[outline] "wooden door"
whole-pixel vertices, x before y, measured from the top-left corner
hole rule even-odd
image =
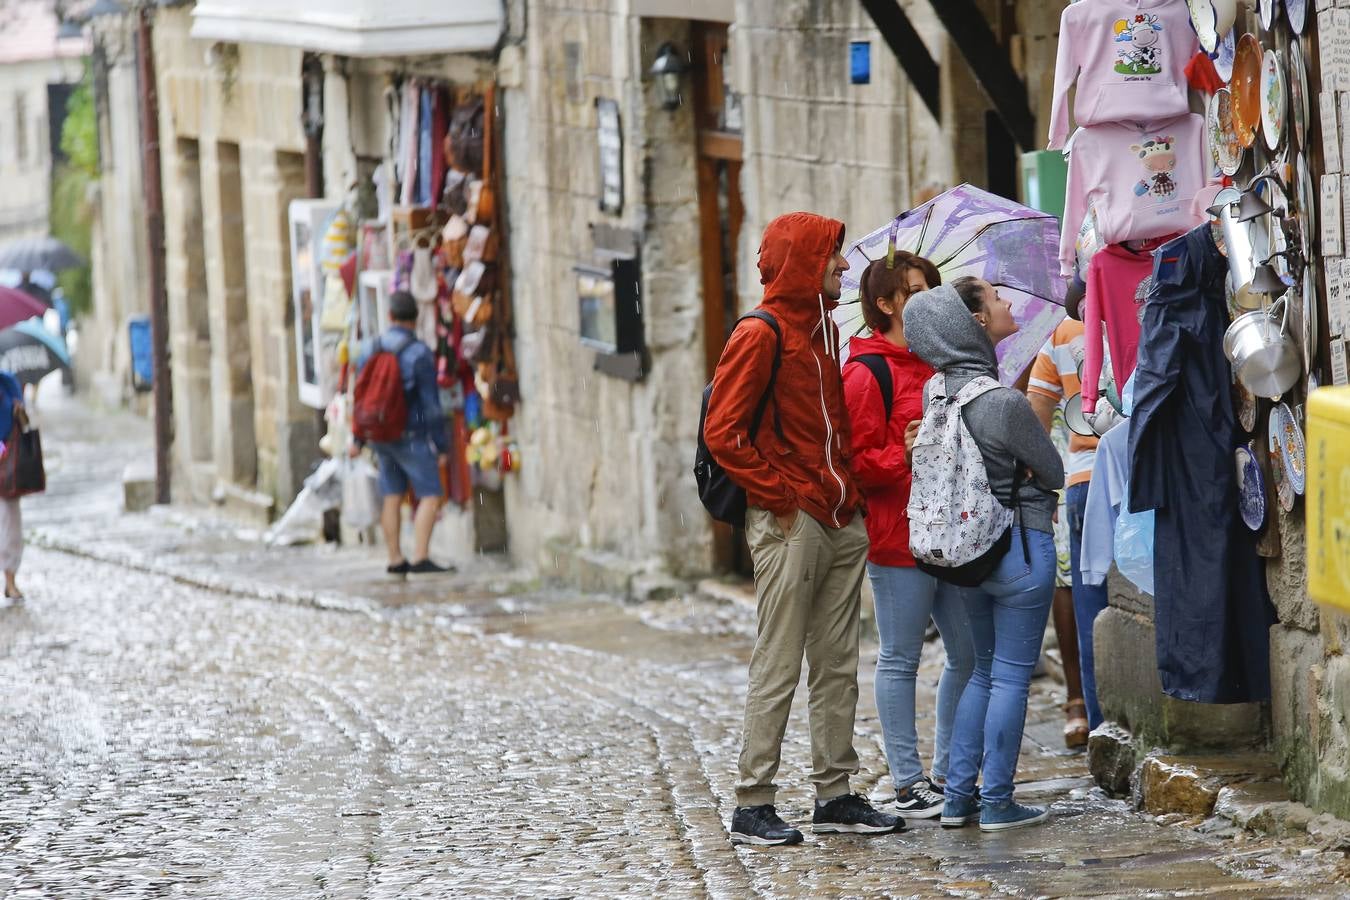
[[[697,170],[703,298],[705,375],[711,379],[727,338],[738,317],[737,272],[737,247],[744,216],[740,187],[742,147],[739,97],[727,87],[727,28],[726,24],[698,22],[692,28],[693,87],[697,142]],[[715,533],[715,561],[720,570],[750,573],[750,560],[742,533],[719,523]]]

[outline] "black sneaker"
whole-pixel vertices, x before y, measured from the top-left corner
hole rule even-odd
[[[408,573],[410,569],[410,563],[405,559],[401,563],[388,565],[386,570],[388,575],[396,577],[405,577]]]
[[[932,788],[932,784],[925,779],[921,779],[908,787],[897,790],[895,810],[904,819],[924,819],[940,816],[944,797]]]
[[[458,570],[453,566],[441,566],[433,562],[429,558],[424,560],[408,564],[407,572],[411,575],[442,575],[453,574]]]
[[[748,807],[737,807],[734,812],[730,833],[731,843],[764,846],[797,844],[803,841],[802,832],[786,824],[777,814],[773,804]]]
[[[876,834],[902,832],[905,827],[902,818],[875,810],[864,796],[853,794],[846,794],[823,803],[816,801],[813,819],[813,833],[849,833]]]

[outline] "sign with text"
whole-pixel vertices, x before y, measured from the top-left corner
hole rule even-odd
[[[624,183],[623,174],[623,145],[619,107],[617,101],[598,97],[596,102],[598,125],[598,136],[600,179],[600,199],[599,204],[601,211],[618,216],[622,212]]]

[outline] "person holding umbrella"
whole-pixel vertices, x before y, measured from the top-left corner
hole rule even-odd
[[[871,334],[852,337],[843,375],[853,441],[852,470],[869,508],[865,522],[869,535],[868,574],[873,590],[880,648],[876,666],[875,693],[887,759],[896,793],[895,812],[905,818],[935,818],[941,813],[951,731],[957,705],[974,666],[974,649],[961,590],[917,568],[910,548],[908,515],[911,475],[905,435],[916,430],[923,411],[923,389],[934,370],[910,351],[901,317],[908,297],[943,283],[933,262],[903,250],[894,250],[885,257],[869,263],[860,280],[861,307]],[[926,776],[918,751],[915,698],[916,680],[930,617],[936,625],[948,657],[938,685],[934,749],[930,776]]]
[[[17,572],[22,561],[23,549],[22,520],[19,497],[0,497],[0,566],[4,573],[4,597],[14,601],[22,601],[24,597],[17,584]],[[7,437],[12,433],[15,418],[23,415],[23,388],[18,379],[8,372],[0,371],[0,435]]]

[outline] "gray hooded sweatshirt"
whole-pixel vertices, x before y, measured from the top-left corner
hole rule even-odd
[[[981,451],[993,493],[1006,508],[1016,508],[1012,494],[1017,468],[1030,469],[1034,477],[1019,487],[1021,522],[1026,528],[1053,533],[1053,518],[1058,502],[1057,492],[1066,482],[1062,459],[1024,396],[1013,388],[1001,387],[972,400],[964,409],[962,418]],[[947,390],[954,395],[979,374],[998,379],[995,350],[984,330],[951,287],[941,286],[911,296],[903,310],[904,334],[912,352],[946,376]]]

